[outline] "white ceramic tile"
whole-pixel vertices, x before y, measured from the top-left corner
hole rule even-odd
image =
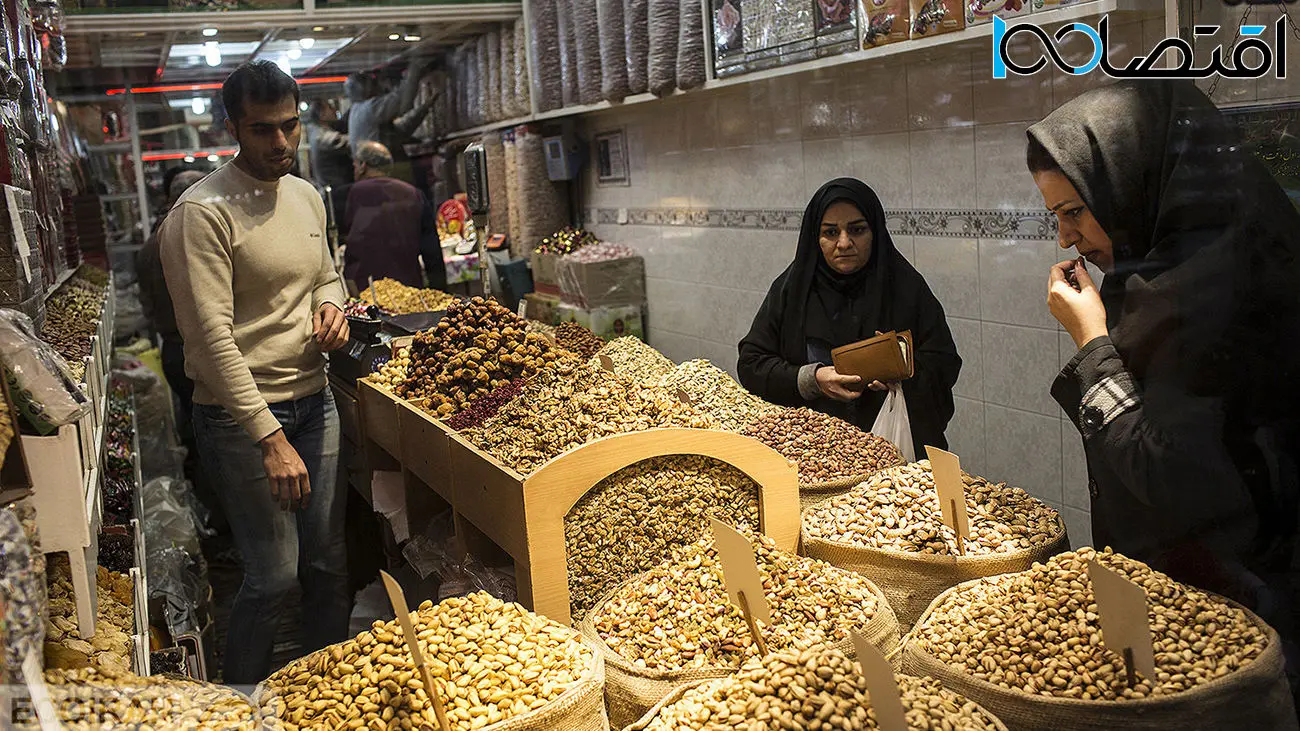
[[[655,330],[663,330],[696,338],[706,337],[712,330],[700,315],[704,307],[704,287],[699,284],[648,277],[646,281],[647,297],[647,304]]]
[[[1081,436],[1072,422],[1063,418],[1061,419],[1062,451],[1063,497],[1065,505],[1089,511],[1091,505],[1090,500],[1087,463]]]
[[[782,76],[770,80],[765,84],[756,84],[755,94],[766,103],[766,107],[770,112],[770,135],[772,140],[779,142],[801,139],[802,135],[801,112],[799,108],[801,96],[801,85],[795,76]],[[754,103],[757,96],[751,95],[751,110],[759,109]]]
[[[854,164],[852,153],[852,144],[848,138],[837,137],[830,139],[806,139],[803,143],[803,163],[804,181],[802,201],[806,202],[824,183],[839,177],[858,177],[860,173]],[[789,207],[797,207],[793,202]]]
[[[942,305],[947,316],[975,319],[980,317],[980,302],[978,282],[978,243],[972,239],[946,238],[915,236],[914,241],[916,267]]]
[[[985,418],[985,404],[980,401],[955,397],[955,413],[945,432],[949,445],[949,450],[959,456],[964,470],[972,474],[983,474],[987,468]],[[918,459],[924,456],[918,453]]]
[[[1053,80],[1052,85],[1053,108],[1057,108],[1085,91],[1115,82],[1099,68],[1085,75],[1073,75],[1059,69],[1049,62]],[[1137,55],[1146,53],[1148,49],[1144,45],[1144,31],[1142,21],[1114,24],[1110,30],[1110,62],[1117,66],[1124,66]],[[1072,64],[1081,64],[1087,61],[1093,53],[1093,44],[1079,34],[1069,34],[1058,47],[1064,60]]]
[[[1058,368],[1063,369],[1074,357],[1078,352],[1078,348],[1069,334],[1062,329],[1058,329],[1059,354],[1058,363]]]
[[[685,106],[675,100],[669,100],[646,108],[643,119],[647,127],[647,150],[650,155],[660,155],[668,153],[677,153],[685,151]]]
[[[1055,329],[1057,324],[1046,304],[1047,282],[1052,265],[1067,258],[1052,242],[1036,241],[1017,241],[1001,239],[982,239],[979,243],[980,252],[979,271],[980,306],[983,320],[987,321]]]
[[[691,103],[691,110],[685,128],[686,151],[695,152],[714,149],[718,147],[718,114],[717,101],[714,95],[705,94]]]
[[[914,130],[935,129],[966,126],[974,124],[973,91],[971,81],[972,69],[969,54],[959,54],[940,59],[922,60],[908,64],[906,68],[908,95],[907,99],[910,129]]]
[[[800,111],[802,116],[802,135],[805,140],[835,138],[841,138],[852,133],[853,127],[852,109],[850,103],[852,94],[846,94],[837,68],[819,70],[801,85]]]
[[[1013,122],[1032,123],[1046,116],[1052,110],[1052,74],[1045,70],[1028,77],[1009,73],[1006,79],[993,79],[991,53],[974,53],[973,58],[972,82],[975,123],[980,125]],[[1024,36],[1016,36],[1012,40],[1011,59],[1028,63],[1035,53],[1041,56],[1042,50],[1037,41]]]
[[[702,340],[655,327],[655,311],[651,309],[647,319],[650,328],[647,334],[648,343],[671,360],[678,363],[698,357]]]
[[[873,135],[905,131],[909,128],[908,115],[908,89],[906,69],[902,62],[891,63],[853,64],[845,69],[845,90],[851,105],[853,129],[856,134]]]
[[[738,346],[739,337],[733,342],[722,342],[711,340],[702,340],[698,341],[699,352],[695,357],[707,359],[714,365],[728,373],[733,379],[737,378],[736,365],[738,358]]]
[[[975,131],[972,126],[914,131],[910,132],[912,195],[913,207],[921,209],[968,209],[976,207],[975,142]]]
[[[1043,208],[1043,200],[1025,163],[1025,152],[1027,143],[1026,124],[1021,121],[1008,124],[984,125],[975,127],[975,147],[977,204],[978,209],[1039,210]]]
[[[984,399],[989,403],[1030,411],[1045,415],[1058,416],[1059,408],[1050,395],[1050,386],[1059,370],[1058,363],[1059,356],[1056,331],[984,322],[982,331],[984,382]]]
[[[953,390],[956,395],[975,400],[984,400],[982,328],[980,321],[949,316],[947,321],[959,354],[962,359],[962,365],[958,381]]]
[[[1060,441],[1060,417],[1036,414],[985,403],[985,423],[987,435],[987,470],[981,475],[991,480],[1002,481],[1024,489],[1039,498],[1059,504],[1063,502]]]
[[[871,186],[887,209],[904,209],[912,207],[912,154],[910,136],[906,131],[886,134],[874,134],[853,138],[850,143],[852,166],[856,176]]]
[[[804,178],[802,141],[776,142],[753,150],[751,159],[752,168],[738,176],[734,182],[748,190],[742,207],[753,208],[775,207],[780,208],[798,208],[806,205],[807,200],[798,200],[797,194]]]
[[[1066,506],[1061,515],[1066,522],[1068,535],[1072,551],[1087,546],[1093,546],[1091,521],[1089,512],[1071,507]]]
[[[894,243],[896,249],[911,263],[915,266],[915,260],[914,237],[910,235],[894,234],[891,231],[891,239]]]
[[[760,139],[762,132],[755,124],[755,114],[761,114],[767,116],[770,122],[770,110],[751,110],[751,91],[743,86],[723,88],[716,93],[716,100],[718,129],[717,144],[722,148],[759,144],[768,140]],[[767,131],[770,136],[770,123]]]

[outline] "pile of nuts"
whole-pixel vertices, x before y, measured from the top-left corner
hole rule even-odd
[[[588,618],[608,647],[640,669],[663,670],[709,667],[740,667],[746,659],[759,655],[740,610],[727,597],[721,568],[710,536],[679,549],[670,562],[650,571],[618,590]],[[874,585],[863,577],[815,560],[780,551],[769,537],[759,535],[751,537],[773,623],[759,626],[770,651],[822,644],[833,644],[848,639],[850,631],[864,627],[876,614],[880,603]]]
[[[805,486],[870,475],[886,468],[903,464],[903,458],[897,447],[888,441],[833,416],[802,407],[795,409],[780,409],[757,418],[744,427],[742,434],[756,439],[798,464],[799,483]]]
[[[46,671],[45,678],[50,687],[50,695],[61,723],[72,729],[129,728],[224,728],[258,729],[259,725],[257,709],[238,693],[227,687],[191,681],[174,680],[159,676],[141,677],[128,672],[101,668],[86,668],[71,670],[52,669]]]
[[[411,361],[409,348],[403,347],[398,350],[396,356],[385,362],[374,372],[366,376],[364,380],[383,390],[395,391],[407,378]]]
[[[957,535],[944,524],[929,460],[922,461],[884,470],[846,493],[828,500],[806,511],[803,517],[805,529],[810,537],[867,547],[925,554],[958,555]],[[982,555],[1016,552],[1044,545],[1060,537],[1065,528],[1057,511],[1018,488],[991,482],[963,471],[970,536],[964,547],[967,555]]]
[[[417,335],[412,344],[407,379],[394,390],[397,396],[444,418],[466,407],[475,399],[518,378],[531,376],[556,357],[554,349],[542,335],[527,333],[523,320],[493,300],[476,297],[471,300],[455,302],[436,326]]]
[[[563,255],[570,254],[586,246],[595,244],[599,242],[598,238],[592,233],[582,229],[576,229],[572,227],[565,228],[543,239],[534,249],[535,254],[556,254]]]
[[[759,504],[757,484],[735,468],[707,457],[678,455],[652,458],[622,469],[597,484],[572,508],[565,521],[565,531],[571,612],[574,621],[581,620],[595,603],[618,583],[670,560],[675,547],[696,541],[709,530],[711,517],[756,533],[759,528]]]
[[[821,729],[825,731],[861,731],[878,728],[866,681],[855,661],[836,649],[824,647],[776,652],[750,662],[735,676],[714,680],[686,690],[679,698],[661,708],[653,718],[641,728],[645,731],[729,731],[733,729]],[[943,731],[983,731],[1002,727],[976,704],[943,687],[935,679],[896,675],[908,729]]]
[[[588,679],[595,656],[574,631],[524,609],[519,604],[506,604],[481,591],[465,597],[447,599],[436,606],[426,600],[412,616],[413,625],[453,731],[469,731],[525,714],[556,700],[578,682]],[[278,727],[292,731],[301,728],[436,728],[431,704],[397,621],[377,622],[355,638],[295,661],[268,678],[260,705],[265,715],[281,720]]]
[[[722,429],[730,431],[740,431],[749,422],[759,417],[774,415],[781,411],[782,407],[771,404],[750,393],[726,373],[706,360],[697,359],[684,362],[660,379],[659,386],[671,390],[679,389],[685,393],[694,407],[713,417]]]
[[[95,667],[112,671],[129,671],[131,663],[131,640],[129,634],[134,628],[134,607],[133,585],[130,577],[99,567],[97,577],[97,618],[94,635],[88,642],[80,636],[76,621],[76,602],[71,579],[71,569],[64,554],[55,554],[48,562],[49,613],[46,631],[45,666],[52,669],[69,669]]]
[[[556,330],[556,326],[532,319],[526,320],[526,333],[533,333],[545,336],[551,340],[555,340]]]
[[[573,253],[567,255],[563,258],[569,261],[580,263],[595,263],[630,258],[639,256],[637,251],[626,245],[608,242],[602,242],[586,246]]]
[[[566,349],[585,360],[589,360],[606,344],[605,340],[587,328],[574,322],[563,322],[555,328],[555,341],[558,346]]]
[[[967,674],[1010,690],[1051,697],[1111,701],[1166,696],[1185,691],[1246,667],[1265,650],[1269,637],[1240,610],[1203,591],[1179,583],[1122,554],[1085,548],[1059,555],[1026,571],[981,580],[949,594],[913,632],[917,649]],[[1149,624],[1153,638],[1157,678],[1137,674],[1137,684],[1128,687],[1123,657],[1103,645],[1097,607],[1087,569],[1092,558],[1142,587],[1147,595]]]
[[[661,389],[640,386],[607,372],[592,363],[583,364],[574,357],[567,365],[548,368],[524,388],[520,395],[479,428],[463,431],[464,437],[525,476],[560,454],[601,437],[664,427],[715,428],[715,422]]]
[[[81,269],[78,274],[69,279],[62,287],[48,298],[46,304],[46,316],[40,332],[40,338],[56,349],[67,362],[74,380],[80,382],[86,376],[84,359],[92,354],[91,338],[98,328],[104,301],[104,285],[98,285],[83,276]]]
[[[672,372],[675,366],[673,362],[635,336],[624,336],[609,342],[597,353],[609,358],[613,366],[613,372],[637,383],[655,383]]]
[[[495,415],[500,409],[520,394],[525,383],[524,379],[517,379],[505,385],[494,390],[487,394],[476,399],[465,409],[449,417],[445,422],[448,427],[457,431],[462,431],[480,426],[488,419]]]
[[[395,279],[385,278],[373,282],[371,286],[361,292],[359,296],[360,301],[369,305],[375,305],[385,312],[398,315],[428,312],[436,312],[446,310],[457,299],[453,295],[434,289],[424,289],[408,286]]]

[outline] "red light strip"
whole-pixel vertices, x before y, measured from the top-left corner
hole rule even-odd
[[[237,147],[228,149],[214,150],[210,152],[202,151],[198,151],[190,153],[183,152],[161,153],[143,153],[140,158],[146,162],[175,160],[190,157],[197,159],[206,158],[210,155],[225,156],[235,155],[238,151]]]
[[[215,90],[222,88],[222,83],[210,82],[212,83],[165,85],[133,88],[130,93],[137,94]],[[297,79],[299,85],[312,85],[344,82],[348,76],[331,76],[329,77],[317,77]],[[125,87],[106,90],[107,95],[119,95],[127,93]]]

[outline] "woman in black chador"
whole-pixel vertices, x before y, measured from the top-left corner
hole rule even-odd
[[[924,457],[924,446],[948,447],[944,431],[954,412],[952,390],[962,366],[941,306],[919,273],[895,248],[886,226],[884,209],[875,193],[859,180],[843,177],[826,184],[814,195],[804,214],[794,262],[774,281],[747,334],[739,344],[738,376],[748,390],[776,404],[806,406],[844,419],[864,430],[871,429],[891,384],[863,383],[858,377],[839,374],[831,364],[831,349],[874,336],[878,331],[912,331],[915,349],[915,375],[901,383],[910,419],[913,442],[918,457]]]

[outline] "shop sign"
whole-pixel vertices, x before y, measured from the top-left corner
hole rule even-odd
[[[1138,56],[1121,68],[1112,65],[1109,59],[1109,16],[1102,16],[1096,28],[1080,22],[1067,23],[1052,35],[1034,23],[1009,24],[1000,17],[993,17],[993,79],[1006,79],[1008,72],[1021,76],[1028,76],[1043,70],[1049,59],[1060,70],[1075,75],[1087,74],[1099,68],[1109,77],[1143,79],[1165,78],[1198,79],[1216,77],[1245,79],[1260,78],[1273,74],[1278,79],[1286,79],[1287,17],[1284,13],[1275,23],[1275,49],[1260,37],[1268,27],[1264,25],[1243,25],[1237,30],[1241,39],[1232,47],[1230,61],[1225,61],[1223,47],[1214,48],[1207,66],[1196,67],[1192,43],[1182,38],[1168,38],[1160,42],[1146,56]],[[1092,42],[1092,55],[1083,65],[1073,66],[1063,59],[1057,47],[1071,33],[1081,34]],[[1012,60],[1009,51],[1011,39],[1018,34],[1030,34],[1041,41],[1045,54],[1028,65]],[[1194,37],[1212,36],[1221,29],[1216,25],[1194,25]],[[1177,63],[1168,68],[1154,68],[1169,51],[1176,51]]]

